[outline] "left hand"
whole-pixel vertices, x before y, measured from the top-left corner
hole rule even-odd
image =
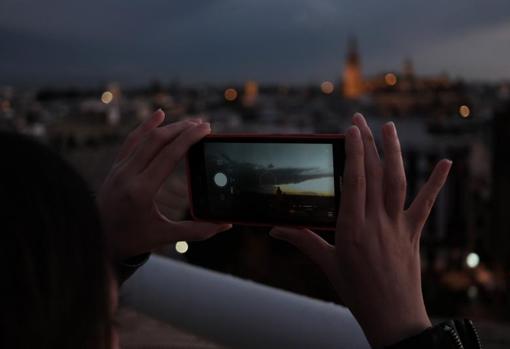
[[[122,146],[111,170],[99,192],[97,200],[108,244],[114,259],[120,260],[150,251],[181,240],[202,240],[231,228],[231,224],[216,224],[201,222],[171,220],[162,214],[156,202],[156,198],[166,180],[191,146],[211,132],[210,124],[199,120],[184,120],[161,127],[157,127],[164,121],[165,115],[163,111],[157,110],[153,116],[131,132]]]

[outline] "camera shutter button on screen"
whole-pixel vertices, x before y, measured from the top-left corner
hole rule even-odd
[[[215,184],[219,187],[224,187],[227,183],[227,178],[225,174],[221,172],[219,172],[214,175],[214,180]]]

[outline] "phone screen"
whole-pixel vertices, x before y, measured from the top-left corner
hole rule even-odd
[[[343,168],[343,140],[311,139],[260,139],[256,141],[248,139],[236,139],[206,138],[195,150],[195,156],[201,158],[202,166],[191,166],[202,174],[200,181],[202,190],[196,191],[197,185],[192,185],[192,197],[201,196],[197,205],[193,199],[194,208],[198,208],[196,214],[202,218],[259,224],[282,224],[315,227],[334,227],[338,209],[340,178]]]

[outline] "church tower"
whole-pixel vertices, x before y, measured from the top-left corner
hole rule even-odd
[[[357,47],[357,42],[355,38],[350,38],[348,46],[348,51],[346,59],[346,63],[344,68],[343,77],[343,93],[346,98],[352,99],[356,99],[362,96],[364,92],[363,80],[361,73],[361,65]]]

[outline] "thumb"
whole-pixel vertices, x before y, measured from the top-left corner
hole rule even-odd
[[[274,227],[269,234],[274,238],[286,241],[294,246],[307,256],[315,263],[329,276],[335,267],[335,260],[334,256],[335,248],[311,230],[304,228]]]
[[[169,242],[173,242],[182,240],[187,241],[196,241],[205,240],[221,232],[223,232],[232,228],[232,224],[217,224],[205,222],[187,221],[180,221],[176,222],[169,222],[171,226],[167,226],[166,233]]]

